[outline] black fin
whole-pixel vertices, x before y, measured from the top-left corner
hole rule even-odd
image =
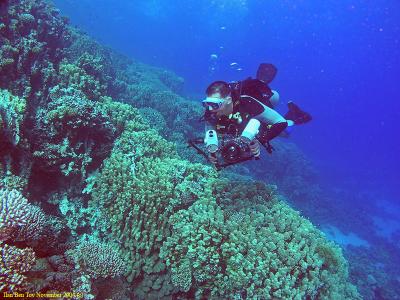
[[[290,120],[291,120],[296,124],[303,124],[308,122],[312,120],[312,116],[308,113],[301,110],[294,102],[290,101],[287,105],[288,105],[288,112],[284,115],[285,119]]]

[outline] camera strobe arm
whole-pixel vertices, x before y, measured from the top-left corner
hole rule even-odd
[[[207,153],[201,149],[201,148],[196,145],[199,144],[203,144],[204,142],[202,138],[196,138],[198,139],[194,139],[188,140],[188,142],[189,146],[187,147],[192,147],[197,150],[198,154],[200,154],[204,156],[208,161],[209,159]]]
[[[217,171],[219,171],[226,167],[230,166],[243,162],[250,160],[251,160],[255,157],[253,156],[249,157],[243,158],[237,161],[233,162],[226,163],[220,164],[216,164]]]

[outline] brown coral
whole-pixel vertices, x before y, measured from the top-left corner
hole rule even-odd
[[[93,278],[110,278],[122,275],[125,271],[125,262],[121,258],[118,252],[109,244],[97,242],[90,242],[84,241],[74,249],[67,252],[70,257],[72,258],[82,271]]]
[[[3,276],[0,276],[0,291],[9,291],[20,290],[24,288],[25,281],[24,283],[25,278],[24,273],[30,270],[33,266],[35,262],[35,256],[34,251],[30,248],[22,249],[12,246],[0,242],[0,252],[1,256],[0,265],[0,272]]]

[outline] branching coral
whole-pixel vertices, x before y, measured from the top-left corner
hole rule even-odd
[[[285,298],[302,299],[307,297],[325,299],[358,299],[358,295],[354,287],[347,283],[347,266],[339,248],[328,242],[319,231],[281,201],[273,200],[264,204],[251,202],[248,206],[244,205],[239,212],[226,215],[214,201],[210,198],[195,202],[188,210],[182,210],[171,217],[170,221],[173,227],[173,233],[162,246],[160,253],[170,268],[174,278],[173,283],[178,290],[185,291],[196,294],[196,298],[233,299],[245,294],[251,298]],[[182,270],[192,278],[180,281]],[[236,198],[236,201],[246,202],[248,198]],[[191,288],[186,286],[191,280]],[[244,191],[249,187],[241,186]]]
[[[41,208],[33,205],[29,205],[29,213],[26,218],[26,223],[19,228],[16,233],[13,237],[16,241],[31,241],[38,240],[45,231],[47,226],[51,227],[48,221],[48,217],[44,213]]]
[[[64,175],[75,174],[81,175],[85,177],[88,166],[93,160],[101,158],[105,156],[113,140],[116,129],[103,109],[102,105],[88,100],[83,94],[76,90],[66,90],[60,91],[54,88],[54,100],[44,109],[39,110],[37,116],[37,124],[35,129],[36,139],[34,156],[42,161],[42,163],[49,168],[48,172],[55,168],[55,172],[59,168]],[[60,97],[57,96],[61,93]]]
[[[43,87],[47,87],[56,81],[55,78],[57,76],[54,71],[62,56],[62,49],[69,44],[69,34],[64,20],[58,16],[58,11],[44,1],[35,1],[25,0],[19,1],[13,0],[9,0],[6,5],[1,5],[0,23],[5,27],[1,29],[0,40],[0,85],[2,87],[6,87],[16,95],[22,95],[25,97],[32,96],[33,100],[38,102],[43,101]],[[40,22],[35,22],[35,19],[40,19]]]
[[[130,261],[128,281],[132,281],[137,278],[144,277],[136,289],[137,294],[143,296],[150,292],[154,298],[169,294],[171,289],[169,275],[164,273],[165,265],[157,255],[162,242],[169,234],[168,217],[177,209],[188,206],[201,197],[207,188],[210,169],[200,165],[192,165],[178,159],[172,144],[165,141],[153,130],[131,131],[128,123],[126,129],[116,142],[111,157],[105,161],[92,193],[94,202],[104,209],[105,214],[109,215],[113,234],[122,242],[127,261]]]
[[[20,226],[27,224],[31,208],[27,201],[18,191],[14,190],[0,189],[0,240],[4,240],[9,238],[12,232],[13,232]]]
[[[96,78],[91,75],[87,74],[85,70],[78,66],[79,65],[68,63],[66,60],[61,63],[60,68],[60,82],[58,86],[61,88],[71,88],[82,91],[87,98],[91,100],[100,100],[100,97],[105,94],[106,87],[99,82]],[[94,60],[91,64],[95,65],[96,61]]]
[[[147,107],[139,109],[140,113],[148,122],[151,126],[152,128],[156,129],[159,133],[161,135],[164,137],[166,136],[169,129],[168,128],[165,120],[162,114],[158,111],[154,109]]]
[[[3,135],[10,142],[14,145],[18,144],[20,139],[20,130],[22,123],[24,119],[24,115],[26,108],[26,101],[23,99],[12,95],[6,90],[0,90],[0,140]]]
[[[67,255],[72,258],[83,273],[92,277],[93,279],[115,277],[122,275],[126,269],[126,264],[121,258],[118,252],[115,250],[113,245],[99,242],[100,241],[85,241],[80,243],[77,247],[71,250],[67,251]]]
[[[32,249],[28,248],[24,249],[20,249],[0,242],[0,274],[1,272],[0,281],[0,292],[9,291],[23,291],[25,284],[25,278],[24,273],[31,269],[35,262],[35,255]]]
[[[184,140],[201,132],[198,120],[202,113],[201,106],[176,95],[183,80],[171,73],[130,61],[107,50],[80,34],[67,28],[63,19],[43,1],[11,0],[2,9],[0,16],[0,86],[27,100],[27,111],[35,134],[28,137],[30,155],[34,155],[33,174],[61,172],[65,175],[76,174],[77,187],[70,187],[67,193],[77,192],[88,172],[102,166],[96,179],[85,189],[88,208],[100,207],[103,216],[108,218],[111,232],[102,232],[105,240],[117,239],[126,259],[127,279],[138,298],[160,298],[165,297],[226,299],[233,298],[320,298],[358,298],[352,286],[346,284],[347,268],[339,249],[326,241],[314,227],[278,199],[269,187],[252,181],[232,182],[215,180],[216,175],[212,168],[182,160],[177,153],[189,156]],[[70,252],[85,275],[75,279],[75,285],[91,287],[91,279],[122,274],[122,262],[108,245],[85,242]],[[301,166],[290,179],[286,180],[293,171],[293,166],[287,163],[286,151],[278,161],[277,166],[269,169],[271,173],[283,171],[273,179],[280,178],[290,188],[302,186],[296,193],[300,195],[306,188],[300,176],[308,164],[296,156],[294,166]],[[5,230],[1,229],[3,238],[8,238],[16,226],[21,228],[20,234],[26,239],[35,228],[27,225],[41,223],[44,218],[39,209],[32,218],[17,217],[9,218],[8,211],[0,214]],[[140,111],[124,104],[114,102],[112,98],[132,104],[138,108],[150,107],[154,110],[149,123],[139,115]],[[0,119],[2,127],[18,132],[10,118],[3,113]],[[164,132],[167,141],[154,130],[161,126],[172,129]],[[4,253],[20,253],[10,246],[1,244]],[[11,207],[12,200],[2,200],[3,207]],[[28,262],[21,270],[14,270],[17,275],[30,267]],[[71,41],[74,45],[67,52],[65,48]],[[38,194],[42,191],[40,186],[34,186]],[[20,285],[21,276],[13,281]],[[9,254],[14,260],[19,255]],[[27,249],[26,257],[32,257]]]
[[[9,291],[18,290],[24,288],[24,283],[25,277],[23,274],[31,269],[35,261],[35,256],[33,250],[29,248],[21,249],[3,243],[2,241],[8,239],[15,232],[21,228],[27,228],[30,230],[36,229],[34,225],[41,226],[36,221],[36,211],[18,191],[14,190],[10,191],[5,189],[0,189],[0,251],[1,255],[0,262],[0,271],[2,275],[0,277],[0,291]],[[33,231],[31,234],[35,234]]]
[[[16,190],[0,189],[0,241],[5,241],[9,240],[15,242],[22,242],[40,252],[43,254],[58,246],[60,241],[59,237],[62,227],[57,220],[48,216],[37,206],[30,204],[22,194]],[[56,227],[61,227],[57,229]]]

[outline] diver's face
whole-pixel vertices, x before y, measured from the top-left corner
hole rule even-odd
[[[225,116],[227,116],[232,113],[233,109],[233,105],[232,98],[230,95],[226,97],[225,98],[221,97],[220,93],[217,93],[210,95],[210,97],[215,98],[219,98],[223,100],[223,102],[219,108],[211,111],[217,116],[227,115]]]

